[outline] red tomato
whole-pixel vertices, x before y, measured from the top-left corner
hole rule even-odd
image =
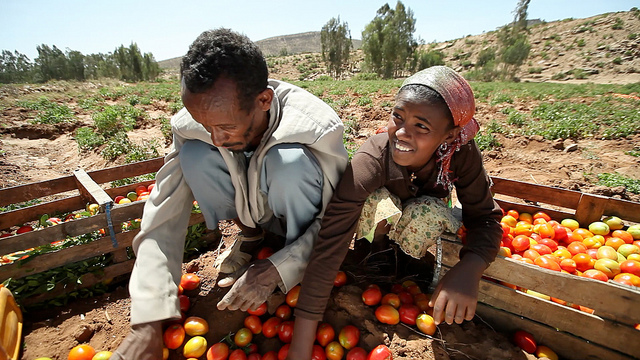
[[[393,359],[392,354],[389,348],[385,345],[379,345],[371,351],[368,355],[366,359],[367,360],[391,360]]]
[[[340,332],[338,337],[340,345],[344,348],[348,350],[354,347],[358,344],[360,336],[360,332],[358,328],[352,325],[348,325],[343,327]]]
[[[285,321],[280,324],[278,331],[278,336],[281,341],[286,344],[290,343],[292,338],[294,326],[294,322],[292,321]]]
[[[367,354],[367,353],[363,348],[359,347],[354,347],[348,352],[346,356],[346,360],[366,360]]]
[[[229,352],[229,348],[227,344],[225,343],[221,342],[213,345],[209,348],[206,354],[206,356],[207,360],[225,360],[228,358]]]
[[[290,345],[288,343],[284,345],[279,349],[277,357],[278,357],[278,360],[286,360],[288,353]]]
[[[251,354],[258,353],[258,345],[255,343],[251,343],[245,347],[246,353]]]
[[[185,339],[185,331],[182,325],[178,324],[172,324],[164,331],[163,336],[163,340],[166,347],[170,349],[176,349],[182,345]]]
[[[178,295],[180,310],[183,312],[187,312],[190,307],[190,301],[187,295],[181,294],[182,295]]]
[[[382,297],[382,293],[379,288],[377,288],[371,287],[362,292],[362,300],[364,304],[371,306],[377,305],[380,301]]]
[[[267,306],[266,302],[259,306],[254,310],[250,309],[246,311],[251,315],[261,316],[265,314],[267,310]]]
[[[234,337],[234,343],[239,347],[243,347],[249,344],[251,341],[253,337],[253,333],[247,328],[240,328],[236,333]]]
[[[626,260],[620,263],[620,268],[622,273],[629,273],[638,276],[640,276],[640,261],[632,260]]]
[[[399,314],[399,318],[402,323],[409,325],[416,325],[416,319],[421,312],[420,308],[416,305],[412,304],[404,304],[398,309]]]
[[[599,270],[595,269],[589,269],[585,271],[584,271],[582,275],[584,277],[602,281],[607,282],[608,280],[608,276],[603,272]]]
[[[524,235],[517,235],[513,240],[511,244],[513,248],[516,252],[521,252],[526,250],[529,249],[530,245],[530,239],[528,236]]]
[[[263,323],[262,331],[263,335],[268,338],[271,338],[277,335],[282,319],[281,319],[277,317],[272,317],[268,319]]]
[[[274,351],[269,351],[262,355],[262,360],[278,360],[278,357],[276,352]]]
[[[155,183],[153,183],[149,185],[148,185],[147,190],[150,194],[152,190],[155,186]]]
[[[520,330],[515,332],[512,339],[515,344],[522,349],[528,353],[533,354],[537,347],[537,345],[533,335],[523,330]]]
[[[140,193],[144,192],[148,192],[148,187],[143,185],[138,185],[135,189],[136,194],[139,196],[140,196]]]
[[[251,353],[247,356],[247,360],[262,360],[262,357],[257,353]]]
[[[334,340],[335,336],[335,332],[333,328],[330,324],[326,323],[322,323],[317,327],[316,338],[317,342],[323,347],[327,346],[327,344]]]
[[[561,266],[558,264],[559,263],[547,255],[544,255],[539,257],[534,260],[534,264],[547,269],[555,271],[561,271]]]
[[[341,360],[344,354],[344,350],[340,343],[336,341],[331,341],[325,348],[325,352],[327,359],[332,360]]]
[[[544,244],[538,243],[539,244],[534,244],[530,246],[530,249],[532,249],[536,251],[541,255],[551,254],[552,252],[551,248],[548,246]]]
[[[235,349],[237,350],[233,350],[230,354],[228,360],[247,360],[247,356],[245,352],[241,349]]]
[[[408,291],[402,291],[398,293],[398,296],[400,300],[401,304],[414,304],[413,297]]]
[[[285,297],[286,302],[290,307],[295,308],[297,303],[300,291],[300,285],[295,285],[286,295],[286,299]]]
[[[244,322],[244,326],[250,330],[254,335],[262,332],[262,323],[259,317],[255,315],[250,315],[245,318]]]
[[[262,247],[259,251],[256,256],[256,258],[260,260],[265,259],[266,259],[272,255],[273,255],[274,251],[272,248],[268,247]]]
[[[94,348],[87,344],[78,345],[71,349],[68,355],[68,360],[91,360],[94,356],[96,352]]]
[[[16,234],[20,234],[28,232],[33,231],[33,229],[32,227],[28,225],[23,225],[25,226],[21,226],[16,232]]]
[[[544,212],[540,211],[541,212],[536,212],[533,216],[533,218],[534,220],[539,218],[543,218],[546,222],[551,221],[551,219],[549,215]]]
[[[181,276],[180,285],[183,289],[188,291],[196,289],[199,286],[200,282],[200,278],[194,273],[186,273]]]
[[[375,315],[378,320],[383,323],[387,324],[394,325],[399,323],[399,315],[398,311],[393,306],[389,305],[380,305],[375,311]]]
[[[291,307],[286,304],[282,304],[276,308],[275,315],[275,316],[280,318],[283,320],[288,320],[292,317],[292,312]]]
[[[347,276],[345,272],[343,271],[338,271],[338,272],[334,281],[334,286],[336,287],[340,287],[345,285],[347,281]]]
[[[311,360],[327,360],[324,348],[319,345],[315,344],[313,347],[312,353]]]
[[[402,284],[396,284],[398,283],[394,284],[393,284],[391,288],[391,292],[398,294],[399,292],[404,291],[404,286],[403,288]]]
[[[382,298],[380,303],[384,305],[385,304],[393,306],[395,308],[399,308],[401,304],[400,297],[395,293],[386,293]]]

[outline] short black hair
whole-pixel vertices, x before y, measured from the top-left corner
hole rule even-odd
[[[418,98],[423,100],[431,104],[438,105],[445,107],[447,110],[448,117],[450,121],[448,130],[455,128],[453,116],[449,107],[442,95],[432,88],[428,86],[420,84],[409,84],[402,87],[397,93],[396,97],[401,93],[406,91],[411,93]]]
[[[191,93],[203,93],[210,89],[219,78],[224,77],[234,81],[238,90],[238,97],[241,109],[247,111],[251,110],[256,96],[268,87],[268,70],[266,62],[259,48],[246,36],[225,28],[220,28],[213,30],[205,31],[191,44],[187,53],[182,59],[180,73],[186,87]]]

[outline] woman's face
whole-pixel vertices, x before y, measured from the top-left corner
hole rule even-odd
[[[458,127],[453,128],[449,110],[445,104],[432,102],[416,97],[412,91],[401,91],[398,96],[387,126],[391,151],[394,162],[405,167],[410,171],[417,171],[426,165],[440,145],[445,142],[450,143],[455,139],[459,131]]]

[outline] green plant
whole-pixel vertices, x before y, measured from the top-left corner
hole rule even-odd
[[[588,75],[589,74],[582,69],[573,69],[572,72],[574,78],[579,79],[585,79]]]
[[[632,150],[625,152],[625,154],[637,157],[640,157],[640,147],[637,146],[632,149]]]
[[[490,150],[500,147],[501,145],[497,139],[492,135],[494,134],[486,134],[483,132],[481,132],[476,135],[475,140],[476,143],[481,151]]]
[[[633,179],[625,176],[618,173],[602,173],[597,175],[598,180],[598,184],[610,187],[624,186],[626,190],[632,193],[636,194],[640,194],[640,180]]]
[[[520,127],[524,125],[525,123],[526,118],[525,114],[519,112],[514,110],[508,117],[507,120],[507,124],[512,125],[514,125]]]
[[[98,132],[107,138],[109,138],[122,131],[131,131],[136,125],[138,119],[146,115],[143,110],[135,108],[129,105],[123,106],[115,105],[105,107],[103,111],[93,114],[93,119]]]
[[[87,127],[81,127],[76,130],[74,138],[78,144],[78,148],[80,151],[84,150],[88,150],[96,148],[103,144],[105,140],[103,136],[95,132],[95,130]]]
[[[19,209],[35,205],[41,203],[42,201],[38,199],[32,199],[34,200],[29,200],[25,202],[20,203],[10,204],[6,206],[0,206],[0,213],[2,213]]]
[[[612,60],[612,63],[618,65],[622,63],[622,59],[621,57],[617,57]]]
[[[638,33],[630,33],[627,38],[630,40],[634,40],[640,36]]]
[[[511,95],[504,93],[499,93],[492,96],[490,104],[494,105],[502,103],[507,103],[511,104],[513,103],[513,99]]]
[[[74,113],[70,108],[65,105],[62,105],[52,102],[37,115],[32,122],[39,124],[56,124],[65,122],[69,122],[73,121],[74,117]]]
[[[542,73],[542,67],[530,67],[528,70],[529,74],[538,74]]]
[[[165,142],[165,144],[170,144],[173,138],[170,120],[163,116],[159,118],[161,126],[160,128],[164,138]]]
[[[356,102],[358,106],[371,106],[372,102],[372,99],[368,96],[360,96],[362,97],[358,98],[357,102]]]
[[[615,20],[614,24],[612,25],[612,29],[617,30],[619,30],[623,29],[624,21],[618,17],[616,17]]]
[[[380,76],[378,74],[374,73],[357,73],[353,78],[353,80],[358,81],[377,80],[381,79],[380,78]]]
[[[584,47],[586,44],[585,40],[583,39],[578,39],[576,43],[578,47]]]
[[[552,80],[563,80],[567,78],[567,74],[563,72],[559,72],[553,75],[552,76]]]

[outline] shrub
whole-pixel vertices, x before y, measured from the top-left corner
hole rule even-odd
[[[90,150],[98,147],[104,143],[105,141],[104,137],[96,133],[94,129],[86,127],[81,127],[76,130],[75,135],[75,139],[78,144],[79,150]]]
[[[357,73],[353,78],[353,80],[361,81],[378,80],[380,79],[380,76],[376,73]]]
[[[617,57],[613,59],[612,62],[613,63],[617,65],[619,65],[623,62],[622,61],[621,57]]]

